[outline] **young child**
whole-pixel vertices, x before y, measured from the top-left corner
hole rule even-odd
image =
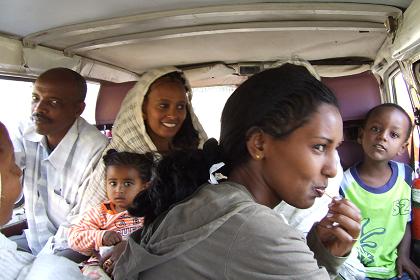
[[[358,253],[358,257],[365,267],[368,279],[398,279],[409,279],[407,273],[417,280],[420,276],[420,271],[409,258],[410,252],[411,233],[409,224],[411,208],[411,186],[413,171],[408,165],[392,161],[395,156],[403,153],[407,146],[412,127],[411,117],[400,106],[390,103],[385,103],[371,109],[367,114],[363,127],[360,132],[358,140],[364,150],[364,160],[349,169],[344,173],[344,177],[340,192],[348,199],[352,201],[361,211],[362,216],[361,231],[359,239],[356,245]]]
[[[143,226],[143,219],[130,216],[126,211],[133,201],[134,197],[145,188],[152,175],[153,157],[151,153],[141,154],[126,152],[121,152],[111,149],[107,153],[103,158],[106,170],[105,177],[106,188],[108,200],[93,208],[85,214],[77,225],[73,225],[70,229],[68,238],[71,248],[85,255],[93,257],[87,262],[94,265],[98,264],[97,256],[101,247],[115,245],[123,240],[126,240],[131,233]]]

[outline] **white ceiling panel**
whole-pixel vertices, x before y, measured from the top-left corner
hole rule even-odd
[[[182,1],[166,0],[120,0],[116,1],[108,0],[74,0],[70,1],[64,0],[33,0],[29,1],[21,0],[0,0],[0,32],[11,34],[23,37],[35,32],[67,25],[80,23],[88,21],[105,19],[159,11],[184,9],[200,7],[252,3],[262,3],[267,1],[262,0],[258,1],[230,0],[186,0]],[[334,3],[369,3],[385,5],[406,9],[412,0],[339,0]],[[324,1],[310,0],[296,0],[292,1],[269,1],[275,3],[287,2],[302,3],[312,2],[316,3]]]
[[[216,62],[227,65],[250,62],[267,63],[296,56],[309,60],[322,60],[334,58],[362,58],[364,65],[372,63],[386,38],[390,36],[384,24],[389,18],[396,19],[400,18],[403,10],[409,6],[412,0],[375,0],[357,1],[345,0],[326,3],[319,1],[263,1],[191,0],[185,1],[163,0],[156,1],[142,0],[122,0],[116,1],[94,0],[87,1],[75,0],[71,1],[55,0],[10,1],[0,0],[0,37],[13,38],[22,44],[13,52],[13,56],[24,57],[24,50],[45,47],[66,57],[80,59],[80,65],[85,65],[88,59],[92,63],[101,63],[101,67],[108,65],[123,72],[129,70],[129,74],[141,74],[150,68],[171,65],[187,68],[209,65]],[[40,69],[34,70],[23,64],[17,67],[27,72],[37,73]],[[50,65],[47,58],[44,65]]]

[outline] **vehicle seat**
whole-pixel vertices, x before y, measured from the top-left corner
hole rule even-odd
[[[370,70],[362,73],[353,75],[330,78],[322,78],[322,80],[333,92],[337,97],[343,121],[343,133],[344,137],[343,142],[338,149],[338,151],[343,169],[345,170],[359,161],[363,160],[363,152],[361,146],[357,141],[358,131],[361,126],[365,116],[368,111],[381,103],[379,84]],[[403,155],[395,157],[394,160],[409,164],[411,163],[408,149]]]
[[[95,118],[96,120],[96,125],[103,133],[109,137],[112,137],[112,127],[120,108],[122,102],[129,90],[135,85],[136,81],[131,81],[127,82],[120,83],[104,82],[102,83],[99,91],[96,106]]]

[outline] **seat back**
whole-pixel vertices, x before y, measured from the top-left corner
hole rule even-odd
[[[111,132],[113,124],[119,111],[121,104],[127,93],[131,88],[135,85],[136,81],[128,81],[130,82],[118,83],[106,82],[102,83],[99,91],[96,106],[95,118],[96,120],[96,125],[103,133],[109,137],[112,136]]]
[[[338,149],[342,166],[344,170],[363,159],[363,151],[361,146],[357,141],[358,130],[362,125],[365,116],[370,109],[382,103],[381,102],[379,84],[374,76],[370,71],[348,76],[329,78],[323,78],[322,80],[331,90],[337,97],[343,121],[343,130],[344,137],[343,142]],[[394,160],[410,164],[410,157],[407,149],[403,155],[395,157]]]

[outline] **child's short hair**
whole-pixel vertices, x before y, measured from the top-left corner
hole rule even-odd
[[[119,152],[114,149],[109,149],[103,159],[105,167],[106,169],[110,166],[129,166],[135,168],[138,172],[142,181],[145,182],[149,182],[152,178],[154,162],[154,158],[153,153],[149,152],[144,154],[133,153],[129,152]]]
[[[400,111],[401,112],[405,115],[408,121],[408,129],[406,137],[405,141],[406,140],[408,140],[411,134],[413,128],[413,124],[410,117],[406,111],[400,106],[398,104],[390,103],[384,103],[374,107],[368,111],[363,122],[363,128],[364,128],[369,118],[376,113],[384,108],[393,108]]]

